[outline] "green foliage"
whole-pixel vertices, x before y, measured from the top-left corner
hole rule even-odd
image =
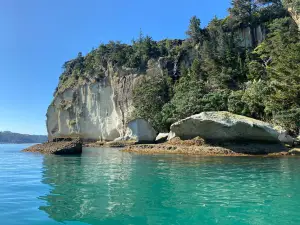
[[[203,111],[227,111],[228,109],[228,104],[229,90],[219,90],[221,91],[212,92],[205,95],[204,95],[202,100],[201,103],[203,106]]]
[[[293,132],[293,133],[297,135],[299,131],[300,125],[300,108],[296,108],[294,109],[289,110],[278,112],[278,113],[274,115],[274,122],[280,125],[281,126],[286,128]]]
[[[133,52],[131,56],[128,58],[128,62],[126,65],[129,67],[134,68],[138,68],[142,70],[145,70],[147,65],[148,60],[158,58],[160,54],[160,50],[157,44],[157,42],[153,41],[151,37],[149,36],[144,37],[142,33],[140,33],[140,37],[137,41],[133,40],[132,48]],[[165,53],[165,51],[162,52]]]
[[[254,80],[265,79],[266,77],[266,68],[264,66],[262,61],[260,60],[254,60],[248,63],[249,74],[247,76],[249,80]]]
[[[76,58],[73,60],[68,61],[64,63],[63,67],[64,71],[63,76],[65,75],[66,76],[74,75],[82,73],[84,69],[84,57],[83,57],[81,52],[79,52],[77,58]]]
[[[266,111],[269,112],[275,113],[279,111],[287,110],[300,107],[300,44],[299,35],[296,27],[290,18],[276,19],[269,27],[270,33],[265,41],[261,45],[257,47],[255,51],[264,63],[267,74],[267,80],[272,90],[272,95],[268,98]]]
[[[174,91],[174,96],[168,104],[164,105],[161,114],[162,122],[168,126],[175,121],[200,112],[204,110],[203,109],[201,102],[203,96],[205,92],[204,90],[204,86],[202,82],[198,80],[191,79],[190,74],[180,77],[180,80],[175,84]]]
[[[200,26],[201,24],[200,19],[195,16],[193,16],[190,21],[190,24],[188,29],[186,33],[192,41],[194,44],[201,43],[203,39],[202,34],[202,32]]]
[[[253,17],[255,16],[254,12],[256,9],[256,5],[253,0],[232,0],[232,8],[229,9],[230,14],[232,19],[232,26],[235,27],[248,27],[251,22],[253,22]]]
[[[193,62],[191,66],[191,79],[196,80],[204,80],[205,78],[204,72],[203,72],[201,68],[201,64],[200,60],[196,58]]]
[[[134,117],[147,119],[157,130],[162,130],[167,129],[161,122],[160,113],[162,108],[170,99],[170,94],[171,96],[170,89],[170,78],[165,76],[157,75],[152,76],[154,77],[144,77],[139,83],[134,90],[133,97],[133,101],[135,109]]]
[[[286,12],[282,5],[281,0],[232,0],[232,6],[229,10],[230,14],[230,19],[227,21],[232,29],[240,28],[245,27],[253,27],[259,24],[270,21],[276,18],[285,16]]]
[[[236,91],[232,91],[228,98],[228,111],[233,113],[241,115],[245,115],[247,114],[246,109],[247,108],[246,103],[242,101],[243,95],[244,95],[244,91],[243,90],[240,90]]]
[[[187,32],[188,40],[171,40],[167,39],[157,42],[149,36],[144,36],[141,32],[138,38],[130,45],[112,41],[106,44],[102,44],[84,57],[80,52],[76,58],[65,63],[63,67],[64,71],[60,79],[60,83],[57,92],[88,80],[100,80],[106,76],[108,68],[114,68],[116,71],[129,68],[144,76],[141,82],[135,86],[133,100],[135,109],[134,116],[144,118],[151,122],[158,131],[166,131],[173,122],[203,111],[229,111],[234,113],[268,121],[273,119],[285,127],[295,132],[299,127],[300,89],[300,42],[297,27],[279,0],[232,0],[232,6],[229,10],[230,15],[224,19],[213,18],[206,28],[200,28],[201,22],[196,16],[192,17]],[[246,37],[253,42],[250,47],[242,45],[245,40],[241,40],[245,34],[245,28],[250,28],[250,36]],[[284,0],[285,6],[298,9],[300,0]],[[261,44],[256,43],[258,33],[257,26],[262,28],[262,36],[267,33],[265,40]],[[157,71],[151,73],[153,65]],[[155,66],[158,61],[159,66]]]
[[[245,91],[243,96],[241,100],[245,103],[245,107],[243,111],[243,114],[257,119],[266,119],[265,116],[265,103],[266,99],[270,94],[270,90],[267,83],[263,81],[259,81],[257,82],[253,82]]]

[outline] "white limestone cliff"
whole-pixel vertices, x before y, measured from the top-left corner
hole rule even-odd
[[[133,74],[123,77],[113,78],[109,76],[99,82],[87,83],[74,88],[70,88],[61,93],[57,94],[48,109],[47,114],[47,127],[49,138],[68,136],[79,136],[85,139],[100,140],[112,140],[124,134],[125,121],[129,118],[133,109],[131,104],[132,98],[131,96],[134,83],[137,77],[138,76]]]
[[[78,136],[86,140],[96,140],[111,141],[117,138],[125,135],[127,128],[127,123],[131,118],[133,110],[132,101],[133,87],[138,84],[138,80],[144,75],[136,73],[134,70],[121,68],[113,69],[111,68],[106,71],[106,76],[99,81],[92,80],[82,84],[79,84],[56,93],[53,101],[48,108],[47,115],[47,125],[48,137],[50,140],[56,137],[63,137]],[[154,68],[156,73],[163,72],[156,62],[151,69],[147,70],[146,75],[151,75]]]

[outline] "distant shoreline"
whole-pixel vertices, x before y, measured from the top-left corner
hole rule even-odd
[[[21,143],[17,142],[19,143],[9,142],[0,142],[0,144],[40,144],[43,142],[19,142]]]
[[[2,131],[4,132],[0,132],[0,144],[23,144],[40,143],[47,142],[48,138],[48,136],[46,135],[33,135],[25,134],[15,133],[8,131]]]

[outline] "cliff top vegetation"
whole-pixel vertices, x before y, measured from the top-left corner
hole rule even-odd
[[[283,2],[279,0],[233,0],[227,17],[223,19],[215,18],[205,27],[201,28],[201,20],[195,16],[191,18],[187,31],[187,40],[169,40],[155,41],[149,36],[142,33],[130,45],[112,41],[106,44],[102,44],[84,57],[80,52],[77,58],[64,63],[63,70],[58,87],[55,94],[62,92],[66,89],[87,82],[96,82],[110,75],[115,76],[112,72],[119,68],[129,68],[139,74],[144,74],[149,67],[149,62],[158,61],[163,67],[163,75],[160,74],[144,77],[145,81],[134,90],[134,96],[135,116],[148,119],[160,131],[167,130],[171,123],[179,119],[204,111],[227,111],[261,120],[274,122],[287,128],[292,132],[297,133],[300,125],[300,45],[298,28],[286,9],[287,6],[299,10],[299,0],[287,0]]]

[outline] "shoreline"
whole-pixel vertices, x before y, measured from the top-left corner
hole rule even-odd
[[[230,156],[234,157],[239,156],[263,156],[274,157],[287,156],[300,155],[300,147],[287,147],[278,143],[279,144],[265,143],[237,143],[231,142],[223,143],[207,143],[202,139],[196,139],[184,141],[179,139],[175,139],[164,143],[156,144],[138,144],[126,146],[122,151],[125,152],[141,154],[172,154],[191,155],[214,156]]]
[[[140,145],[130,146],[120,151],[131,153],[135,153],[145,155],[167,154],[182,155],[189,155],[210,156],[249,156],[246,154],[236,153],[232,151],[227,149],[223,149],[222,147],[216,147],[206,146],[196,147],[186,146],[166,145],[154,144],[144,145]]]
[[[283,151],[272,153],[262,153],[256,154],[236,152],[232,151],[231,149],[218,146],[208,146],[210,145],[204,146],[186,146],[166,145],[153,144],[149,145],[139,145],[129,146],[120,151],[131,153],[134,153],[144,155],[168,154],[181,155],[187,155],[210,156],[215,156],[238,157],[240,156],[245,157],[253,157],[258,156],[271,157],[290,156],[294,156],[287,151]]]

